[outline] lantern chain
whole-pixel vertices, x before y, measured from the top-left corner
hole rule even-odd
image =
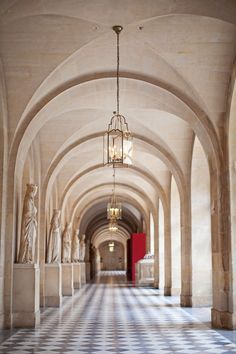
[[[119,51],[119,32],[117,32],[117,76],[116,74],[117,78],[117,115],[119,115],[119,68],[120,64]]]

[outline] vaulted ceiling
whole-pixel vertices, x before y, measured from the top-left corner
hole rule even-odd
[[[181,173],[185,179],[189,179],[194,138],[196,133],[207,154],[206,136],[210,129],[219,138],[225,115],[229,82],[236,51],[236,6],[234,0],[182,0],[68,0],[0,0],[0,53],[5,82],[8,113],[9,143],[12,151],[20,162],[19,176],[35,178],[35,174],[26,171],[34,165],[40,169],[41,190],[45,195],[46,204],[63,209],[64,221],[83,217],[83,230],[102,228],[106,205],[112,190],[112,170],[103,166],[103,136],[116,105],[116,38],[112,29],[113,25],[120,24],[125,28],[120,36],[120,70],[121,74],[120,91],[120,110],[127,118],[134,140],[134,158],[132,167],[118,170],[116,174],[117,194],[126,205],[123,224],[129,231],[140,228],[143,219],[155,210],[158,198],[167,198],[170,190],[170,178]],[[39,161],[34,161],[36,155]]]

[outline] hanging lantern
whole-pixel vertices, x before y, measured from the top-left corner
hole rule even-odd
[[[114,219],[117,220],[122,218],[122,205],[121,203],[117,203],[115,192],[115,168],[113,171],[113,191],[112,195],[111,200],[107,205],[107,219],[114,220]]]
[[[111,201],[113,202],[107,204],[107,219],[113,220],[111,219],[117,219],[117,220],[122,218],[122,207],[121,203],[116,203],[115,201]]]
[[[109,231],[114,232],[116,232],[118,229],[118,225],[115,219],[113,219],[109,224]]]
[[[114,245],[115,247],[114,242],[109,242],[108,247],[110,252],[114,252]]]
[[[122,26],[114,26],[113,29],[117,36],[117,109],[111,119],[106,132],[104,136],[104,165],[111,165],[114,167],[127,167],[132,164],[132,153],[133,147],[131,134],[128,128],[128,124],[125,117],[119,113],[119,35],[123,28]]]

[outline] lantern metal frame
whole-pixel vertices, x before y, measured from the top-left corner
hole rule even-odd
[[[104,144],[103,149],[104,153],[103,158],[104,165],[109,165],[114,167],[127,167],[132,164],[132,136],[129,130],[127,121],[125,117],[119,113],[119,107],[119,50],[119,35],[123,28],[122,26],[113,26],[113,29],[117,36],[117,71],[116,75],[117,89],[117,108],[112,117],[109,124],[108,123],[108,128],[104,135],[103,144]]]

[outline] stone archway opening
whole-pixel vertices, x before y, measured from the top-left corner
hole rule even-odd
[[[125,253],[124,246],[119,242],[111,239],[111,240],[103,242],[98,248],[100,256],[100,266],[102,271],[119,270],[124,271],[125,269]]]

